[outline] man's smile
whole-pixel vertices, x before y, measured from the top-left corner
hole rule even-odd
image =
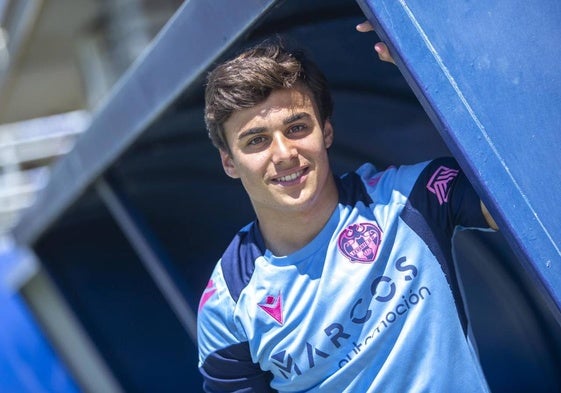
[[[271,180],[275,183],[280,184],[290,184],[294,183],[301,177],[308,172],[308,168],[303,168],[291,174],[286,175],[279,177],[274,178]]]

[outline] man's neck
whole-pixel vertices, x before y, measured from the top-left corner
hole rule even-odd
[[[324,198],[312,209],[307,210],[303,212],[296,212],[288,213],[283,211],[277,212],[270,212],[260,216],[258,213],[259,226],[267,247],[274,255],[279,256],[288,255],[302,248],[315,238],[324,227],[330,218],[338,202],[338,192],[334,181],[330,186],[334,188],[327,193],[328,197]]]

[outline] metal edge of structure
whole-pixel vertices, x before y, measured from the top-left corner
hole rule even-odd
[[[38,197],[34,205],[25,212],[12,232],[17,242],[21,244],[32,245],[47,229],[94,181],[113,162],[170,106],[177,97],[199,79],[215,60],[272,8],[283,0],[249,0],[237,1],[234,7],[228,0],[207,1],[203,0],[192,0],[184,3],[144,52],[116,84],[102,106],[94,114],[90,126],[78,140],[73,150],[54,166],[49,184]]]
[[[397,65],[431,119],[479,193],[485,201],[510,245],[521,258],[528,273],[533,275],[557,321],[561,324],[561,287],[558,279],[561,275],[561,254],[558,247],[540,221],[532,207],[510,173],[507,165],[486,134],[484,125],[479,123],[469,104],[455,86],[450,81],[438,60],[438,55],[419,29],[403,1],[395,2],[364,0],[356,0],[364,13],[373,24],[377,33],[389,46]],[[446,115],[446,110],[453,107],[457,109],[452,117]],[[438,93],[436,97],[429,94],[438,85]],[[462,124],[462,134],[452,131]],[[525,228],[522,233],[515,228]],[[498,187],[507,184],[512,187]]]

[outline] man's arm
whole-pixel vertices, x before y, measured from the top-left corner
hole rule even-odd
[[[482,201],[480,203],[482,212],[486,220],[490,227],[491,228],[494,230],[499,230],[498,226],[488,210]]]

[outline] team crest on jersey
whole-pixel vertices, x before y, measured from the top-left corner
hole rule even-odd
[[[435,194],[440,205],[448,202],[449,195],[450,191],[450,184],[457,176],[460,170],[449,168],[444,166],[440,166],[434,173],[431,177],[426,187],[431,193]]]
[[[381,229],[374,223],[367,222],[350,225],[340,233],[338,240],[338,245],[340,252],[352,262],[369,263],[373,262],[377,255],[379,247],[381,243],[382,233]]]
[[[283,324],[282,298],[280,292],[279,292],[277,296],[268,295],[263,302],[258,304],[258,306],[277,322],[282,326]]]

